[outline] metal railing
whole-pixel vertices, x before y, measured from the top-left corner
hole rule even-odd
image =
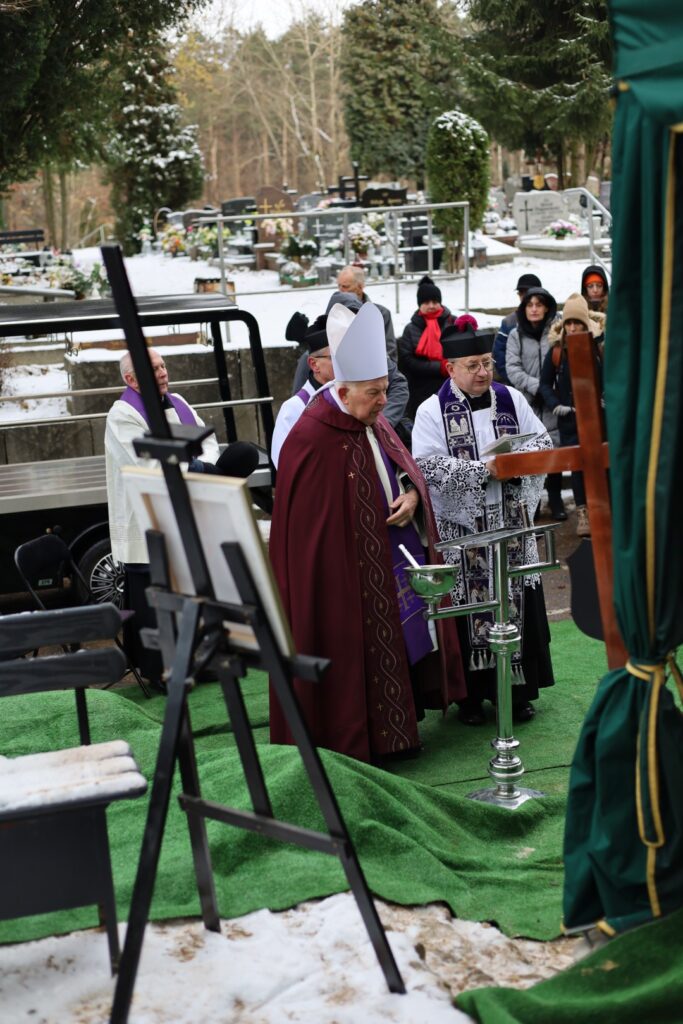
[[[463,209],[463,237],[462,242],[463,272],[447,273],[438,273],[439,281],[464,278],[465,286],[464,309],[469,310],[469,201],[448,203],[417,204],[401,206],[371,207],[332,207],[307,211],[285,210],[275,210],[260,214],[211,215],[197,218],[196,223],[217,225],[218,259],[221,292],[225,295],[227,282],[224,226],[237,222],[244,224],[245,220],[255,223],[266,220],[278,220],[307,221],[313,219],[318,221],[318,232],[323,219],[333,217],[341,221],[341,230],[344,243],[344,264],[350,264],[353,254],[348,235],[349,224],[360,220],[369,213],[384,215],[387,240],[393,260],[394,274],[378,280],[370,278],[367,282],[367,288],[394,282],[395,290],[395,302],[396,312],[400,310],[399,290],[400,284],[412,281],[426,273],[432,275],[434,271],[434,240],[433,213],[438,210]],[[401,245],[401,220],[416,215],[427,216],[427,245],[415,247]],[[407,272],[400,267],[400,256],[409,250],[427,252],[427,268],[419,271]],[[299,291],[322,290],[330,291],[330,284],[297,287]],[[284,285],[276,289],[259,291],[258,294],[281,294],[288,286]]]
[[[18,395],[0,395],[0,403],[34,401],[46,399],[94,396],[121,394],[122,386],[44,392]],[[109,412],[92,412],[81,414],[69,414],[60,416],[29,419],[23,417],[17,420],[0,421],[0,430],[21,426],[52,425],[66,422],[105,419]],[[220,408],[228,408],[273,403],[273,396],[266,396],[210,402],[194,403],[192,407],[198,410]],[[216,384],[217,377],[175,381],[172,388],[176,388]]]
[[[80,248],[84,247],[86,242],[92,238],[98,235],[98,244],[102,245],[112,236],[113,226],[110,222],[105,222],[85,234],[76,244],[73,248]]]
[[[602,225],[607,227],[611,233],[612,216],[609,210],[585,187],[573,187],[562,190],[562,194],[566,196],[572,194],[582,196],[586,201],[585,205],[589,210],[588,218],[589,238],[589,263],[597,264],[607,270],[603,259],[595,250],[595,232],[594,213],[601,215]]]
[[[75,299],[76,295],[75,291],[69,289],[47,288],[31,285],[0,285],[0,294],[28,295],[42,297],[48,300],[52,300],[60,298],[70,298]]]

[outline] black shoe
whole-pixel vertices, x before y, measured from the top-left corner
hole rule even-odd
[[[482,707],[481,703],[469,702],[460,706],[457,713],[458,720],[463,724],[471,726],[476,726],[486,724],[486,717]]]
[[[560,521],[567,521],[568,516],[563,503],[558,504],[550,504],[550,517],[555,520]]]
[[[513,705],[512,713],[513,721],[519,723],[529,721],[535,717],[536,710],[530,702],[517,705]]]

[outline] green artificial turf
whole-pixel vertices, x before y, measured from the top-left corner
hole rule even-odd
[[[379,897],[406,905],[445,901],[458,917],[496,922],[505,933],[547,940],[559,934],[562,885],[562,842],[568,769],[582,720],[606,663],[602,644],[584,638],[569,621],[552,626],[557,686],[542,693],[536,719],[517,728],[528,784],[549,794],[512,812],[465,799],[467,793],[486,784],[493,724],[478,728],[462,727],[451,710],[446,717],[431,712],[421,727],[426,749],[418,759],[395,764],[388,772],[324,750],[322,757],[370,886]],[[221,915],[235,916],[263,907],[278,909],[348,888],[338,860],[214,822],[207,822]],[[250,804],[219,685],[203,683],[190,694],[189,701],[203,796],[246,809]],[[243,686],[276,816],[312,829],[323,825],[297,750],[267,744],[267,680],[263,673],[250,673]],[[9,756],[78,743],[73,694],[53,692],[3,700],[0,752]],[[152,780],[165,701],[161,695],[146,701],[135,687],[122,691],[87,691],[94,742],[121,736],[129,741],[143,773]],[[152,909],[154,919],[193,915],[199,912],[186,821],[175,799],[171,800]],[[110,842],[120,916],[127,916],[145,820],[147,798],[114,802],[108,810]],[[86,909],[0,923],[0,941],[14,941],[96,924],[95,909]]]
[[[679,1024],[683,1018],[683,909],[668,916],[619,936],[571,968],[527,990],[493,987],[471,990],[458,996],[455,1004],[481,1024],[571,1024],[594,1022],[603,1024]]]

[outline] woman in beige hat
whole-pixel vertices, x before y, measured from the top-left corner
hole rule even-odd
[[[578,435],[567,349],[568,341],[573,334],[588,331],[594,338],[600,371],[602,364],[602,339],[604,332],[605,314],[589,310],[585,297],[574,293],[565,302],[561,320],[552,327],[549,336],[550,347],[542,365],[539,389],[546,406],[557,418],[560,446],[578,445]],[[571,476],[577,511],[577,536],[590,536],[590,531],[582,472],[573,472]]]

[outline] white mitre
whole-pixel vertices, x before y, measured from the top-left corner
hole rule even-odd
[[[385,336],[383,319],[378,307],[367,301],[356,314],[340,303],[335,303],[329,312],[326,324],[326,331],[329,342],[334,372],[336,380],[349,382],[369,380],[387,376],[388,372]]]

